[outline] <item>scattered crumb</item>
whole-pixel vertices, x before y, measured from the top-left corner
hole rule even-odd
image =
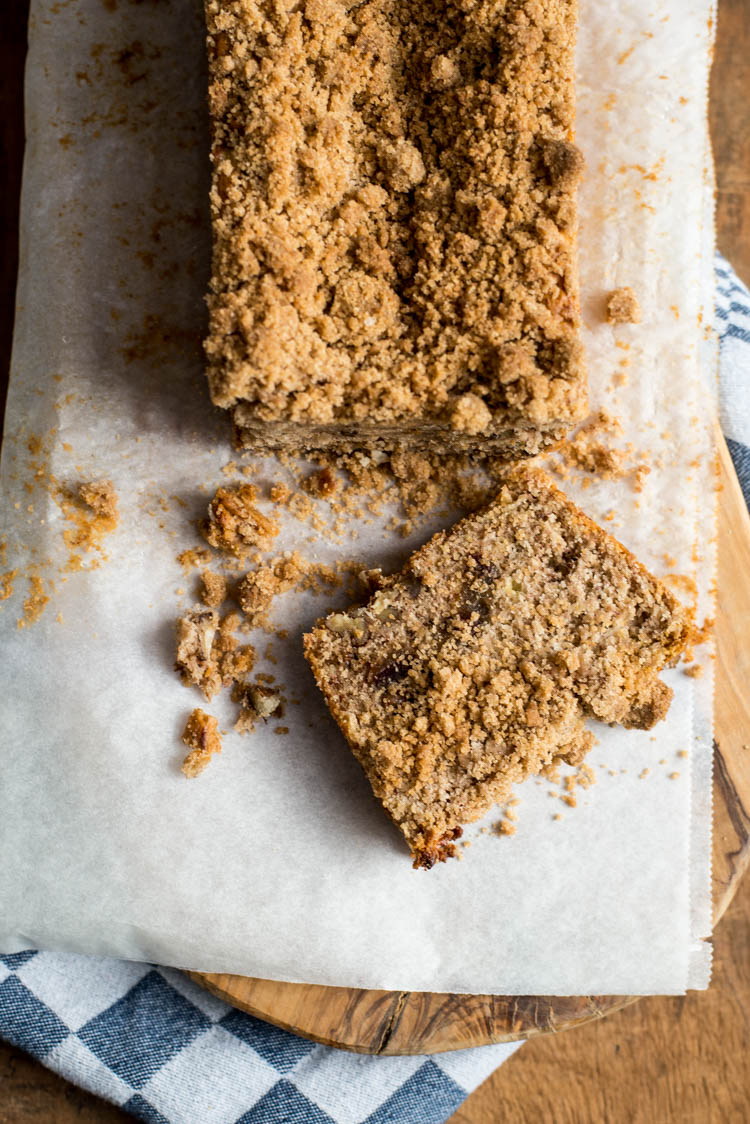
[[[260,681],[260,676],[252,683],[236,683],[232,692],[233,701],[239,704],[241,709],[234,728],[239,733],[250,733],[254,730],[255,724],[258,719],[265,721],[274,715],[278,718],[283,717],[283,699],[281,693],[276,689],[266,686]],[[289,729],[284,727],[286,733]]]
[[[192,569],[197,568],[211,561],[210,552],[204,548],[195,548],[186,550],[177,555],[177,561],[181,566],[186,574]]]
[[[643,463],[635,467],[634,472],[634,489],[637,493],[641,493],[644,491],[646,478],[651,472],[651,468]]]
[[[8,600],[12,595],[14,590],[14,581],[18,574],[18,570],[14,569],[0,575],[0,601]]]
[[[515,824],[507,819],[500,821],[494,825],[494,830],[496,834],[509,836],[515,834],[517,829]]]
[[[684,749],[677,751],[677,757],[683,759],[687,758],[688,756],[688,751]]]
[[[80,497],[87,506],[98,516],[117,521],[118,515],[118,497],[111,480],[99,480],[101,481],[80,484],[78,490]]]
[[[287,553],[260,566],[256,570],[248,572],[237,586],[237,597],[244,612],[252,625],[258,626],[266,622],[268,611],[275,597],[299,585],[310,567],[303,557],[297,551]]]
[[[218,720],[197,707],[191,712],[181,739],[191,751],[185,758],[182,765],[182,771],[187,778],[192,778],[200,774],[208,765],[212,756],[221,752],[222,747],[221,738],[218,731]]]
[[[640,323],[642,316],[640,304],[634,291],[631,287],[622,287],[610,292],[607,302],[607,321],[611,324],[624,324],[628,323],[635,324]]]
[[[566,468],[574,468],[608,478],[624,476],[628,470],[624,467],[626,458],[626,452],[612,447],[603,439],[619,436],[622,432],[622,427],[618,419],[602,408],[589,420],[581,426],[571,441],[556,450],[556,456],[560,459],[555,463]]]
[[[680,777],[680,773],[675,771],[676,772],[673,772],[668,775],[668,779],[672,780],[676,780]]]
[[[42,579],[38,573],[30,573],[29,578],[29,593],[23,604],[23,616],[17,622],[18,629],[22,629],[38,620],[49,602],[50,598],[44,591],[44,585]]]
[[[212,656],[214,641],[219,624],[219,616],[214,609],[196,609],[189,612],[177,621],[177,643],[175,669],[180,675],[184,686],[198,686],[209,701],[221,688],[221,680],[218,668]]]
[[[563,819],[562,815],[559,813],[557,813],[552,816],[553,821],[559,821]]]
[[[204,570],[201,576],[202,582],[200,596],[203,603],[210,608],[216,608],[220,607],[227,597],[227,581],[224,576],[210,570]]]
[[[699,664],[694,664],[683,669],[685,675],[694,678],[699,678],[703,676],[704,672],[704,667]]]
[[[293,493],[291,489],[284,483],[279,482],[272,485],[270,492],[270,498],[273,503],[280,506],[286,506],[291,498]]]
[[[305,478],[302,482],[303,489],[313,496],[320,498],[328,499],[335,494],[339,487],[339,479],[334,473],[330,467],[324,467],[319,471]]]
[[[262,514],[253,504],[258,493],[252,484],[243,484],[235,487],[220,487],[209,505],[207,522],[202,528],[205,538],[212,547],[238,555],[252,548],[269,549],[279,530],[279,524]]]
[[[73,571],[82,569],[83,557],[78,552],[88,553],[93,549],[102,554],[102,537],[114,530],[118,524],[117,496],[110,481],[103,481],[79,484],[75,489],[58,486],[52,493],[65,518],[72,526],[63,532],[63,540],[71,552],[66,569]]]
[[[639,779],[644,779],[648,776],[650,772],[649,768],[645,767],[639,774]]]

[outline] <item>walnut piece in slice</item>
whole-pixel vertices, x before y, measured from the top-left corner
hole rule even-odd
[[[222,746],[217,719],[197,707],[191,712],[182,736],[182,741],[191,751],[185,758],[182,765],[182,771],[187,778],[192,778],[200,774],[208,765],[212,756],[221,752]]]

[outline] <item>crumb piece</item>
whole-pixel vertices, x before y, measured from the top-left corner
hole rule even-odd
[[[510,836],[515,834],[517,829],[515,824],[507,819],[498,822],[494,828],[496,834],[501,835]]]
[[[283,700],[279,691],[264,685],[260,681],[260,676],[252,683],[236,683],[232,693],[232,699],[242,707],[235,725],[235,730],[240,733],[252,733],[259,718],[265,721],[274,715],[278,718],[283,717]]]
[[[339,487],[339,481],[332,471],[330,467],[324,467],[319,471],[310,475],[302,481],[302,488],[314,497],[327,499],[333,496],[337,491]]]
[[[221,654],[219,662],[219,669],[222,685],[226,687],[251,672],[256,662],[257,656],[255,648],[250,644],[234,646]]]
[[[0,576],[0,601],[8,600],[12,595],[14,590],[14,581],[18,574],[18,570],[14,569],[6,572]]]
[[[182,741],[191,751],[185,758],[182,765],[182,772],[189,778],[197,777],[208,765],[212,756],[221,752],[222,747],[221,738],[218,731],[218,720],[197,707],[191,712],[182,736]]]
[[[201,592],[200,596],[203,603],[210,608],[216,608],[220,607],[227,597],[227,581],[224,576],[210,570],[204,570],[201,575],[202,581]]]
[[[252,625],[257,626],[265,623],[267,613],[274,598],[298,585],[310,567],[301,555],[295,551],[279,557],[247,573],[237,587],[237,597],[244,612]]]
[[[595,475],[612,478],[624,475],[625,452],[612,447],[605,439],[621,434],[622,428],[619,420],[602,408],[579,429],[573,439],[556,452],[565,464]]]
[[[563,816],[559,813],[557,813],[552,816],[553,821],[558,821],[562,820]]]
[[[650,771],[646,766],[639,774],[639,779],[644,779],[649,775]]]
[[[289,733],[289,728],[286,726],[277,726],[273,731],[275,735],[285,735]]]
[[[645,480],[651,471],[648,464],[637,464],[633,472],[633,487],[636,492],[642,492],[645,487]]]
[[[39,573],[31,573],[28,578],[29,584],[29,593],[23,603],[23,615],[17,622],[17,628],[23,629],[37,621],[41,616],[50,600],[49,596],[44,591],[44,583]]]
[[[84,568],[82,555],[96,549],[103,557],[102,538],[118,526],[117,496],[110,481],[104,481],[82,483],[73,488],[55,486],[52,493],[69,526],[63,532],[63,541],[71,552],[66,569],[74,571]],[[89,563],[92,569],[98,564],[96,560]]]
[[[203,529],[204,536],[211,546],[235,554],[241,554],[253,547],[268,549],[279,532],[278,523],[262,514],[253,504],[257,494],[255,487],[249,483],[234,487],[218,489],[209,506],[209,518]]]
[[[212,655],[214,641],[219,625],[219,615],[212,609],[193,609],[177,621],[177,644],[175,668],[186,686],[197,686],[209,701],[221,688],[221,676]]]
[[[96,482],[81,483],[78,488],[80,499],[98,516],[116,520],[118,516],[118,497],[111,480],[101,480]]]
[[[684,759],[688,757],[688,751],[684,749],[677,751],[677,757],[680,758]]]
[[[270,498],[273,503],[282,506],[287,505],[292,495],[291,489],[284,482],[277,482],[271,486],[270,493]]]
[[[676,771],[674,772],[673,772],[668,775],[668,779],[673,780],[679,779],[680,775],[680,773]]]
[[[704,672],[704,667],[699,664],[694,664],[683,669],[685,675],[692,678],[699,678],[703,676]]]
[[[191,570],[211,561],[211,557],[210,552],[204,548],[195,548],[186,550],[177,555],[177,561],[187,575]]]
[[[631,287],[622,287],[610,292],[607,302],[607,321],[611,324],[640,323],[642,316],[640,304],[634,291]]]
[[[220,619],[211,655],[221,686],[228,687],[248,674],[255,664],[257,655],[254,647],[250,644],[240,645],[235,633],[240,626],[240,615],[236,612],[230,612]]]

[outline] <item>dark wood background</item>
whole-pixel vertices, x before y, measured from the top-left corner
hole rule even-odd
[[[534,1039],[483,1084],[451,1119],[450,1124],[711,1124],[750,1124],[750,878],[746,878],[715,934],[714,975],[710,991],[676,999],[648,998],[600,1022],[560,1035]],[[718,35],[711,91],[711,125],[718,180],[717,209],[718,245],[746,282],[750,283],[750,0],[719,0]],[[23,149],[22,86],[28,0],[0,0],[0,412],[3,406],[12,331],[17,252],[17,211]],[[132,1117],[65,1082],[19,1051],[0,1042],[0,1124],[113,1124]]]

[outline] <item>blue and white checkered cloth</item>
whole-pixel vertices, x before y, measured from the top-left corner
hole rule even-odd
[[[26,1050],[56,1072],[152,1124],[441,1124],[474,1089],[517,1048],[517,1044],[491,1046],[430,1056],[376,1057],[357,1055],[315,1044],[239,1012],[207,993],[179,971],[149,965],[62,953],[29,951],[0,957],[0,1037]],[[717,326],[721,337],[720,418],[746,499],[750,505],[750,294],[723,259],[717,258]]]
[[[725,259],[717,254],[716,265],[716,327],[720,337],[721,349],[719,381],[719,414],[720,422],[746,501],[750,507],[750,291],[737,277]]]
[[[355,1054],[315,1044],[231,1008],[176,970],[123,961],[62,953],[29,951],[0,957],[0,1034],[68,1079],[109,1100],[150,1124],[419,1124],[444,1122],[480,1082],[514,1051],[517,1044],[489,1046],[432,1056],[376,1057]]]

